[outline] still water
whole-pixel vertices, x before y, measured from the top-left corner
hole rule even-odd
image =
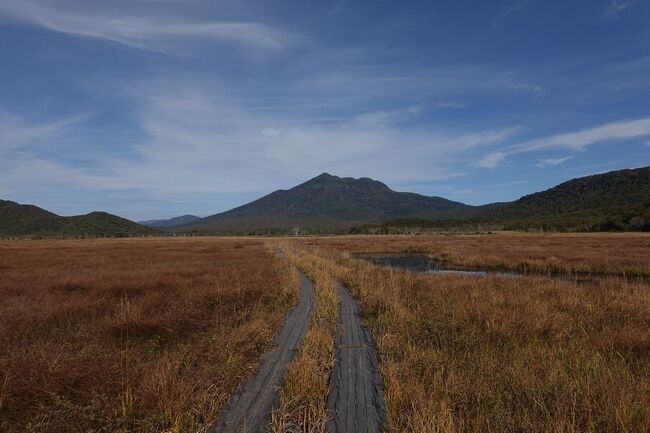
[[[413,271],[432,274],[450,274],[470,276],[483,277],[488,276],[488,271],[479,269],[474,269],[450,267],[446,267],[422,254],[386,254],[382,255],[368,255],[358,256],[362,259],[376,265],[394,267]],[[496,273],[500,275],[507,275],[509,274]]]

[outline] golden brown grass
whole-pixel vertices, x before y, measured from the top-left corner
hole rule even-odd
[[[282,409],[273,416],[277,433],[290,422],[309,432],[322,432],[327,418],[326,401],[334,350],[333,339],[337,309],[332,277],[343,279],[361,301],[368,326],[377,341],[389,418],[388,432],[650,432],[650,286],[646,278],[650,267],[650,237],[646,235],[501,235],[354,237],[311,238],[292,243],[300,248],[293,260],[316,281],[317,308],[300,352],[289,370],[282,391]],[[237,385],[244,380],[267,349],[295,298],[296,278],[289,264],[273,257],[263,240],[197,238],[128,240],[0,242],[0,431],[17,432],[100,431],[173,432],[200,431],[212,422]],[[350,258],[350,253],[422,251],[451,264],[523,270],[540,273],[590,273],[600,276],[595,284],[578,285],[570,281],[539,276],[475,278],[419,274],[377,267]]]
[[[318,238],[310,238],[309,241],[317,246],[355,253],[418,252],[429,254],[432,258],[452,266],[475,267],[551,275],[566,274],[617,275],[632,278],[650,279],[650,233],[605,234],[601,233],[577,234],[544,234],[496,233],[479,235],[434,235],[412,236],[349,236]]]
[[[285,433],[290,426],[304,433],[324,433],[328,419],[327,402],[331,371],[334,361],[334,339],[338,308],[338,303],[335,284],[330,273],[317,261],[313,260],[313,256],[292,253],[289,248],[283,248],[290,261],[305,272],[314,283],[315,291],[315,309],[302,346],[296,358],[289,367],[281,392],[281,407],[273,414],[272,427],[273,433]]]
[[[650,287],[645,283],[606,279],[595,285],[578,285],[570,281],[528,276],[513,278],[496,277],[480,278],[418,274],[378,267],[347,258],[345,254],[308,247],[313,259],[345,281],[362,302],[368,326],[377,340],[389,419],[388,432],[647,432],[650,428]]]
[[[180,432],[199,431],[213,421],[233,390],[253,368],[261,354],[266,351],[295,298],[296,277],[285,262],[274,258],[261,241],[242,239],[169,239],[0,242],[0,430],[10,432],[58,432],[91,431]]]

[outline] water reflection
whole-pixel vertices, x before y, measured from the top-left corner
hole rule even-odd
[[[376,265],[394,267],[419,272],[433,274],[447,274],[484,277],[488,275],[488,271],[479,269],[456,268],[446,267],[422,254],[386,254],[382,255],[368,255],[358,256],[362,259]]]

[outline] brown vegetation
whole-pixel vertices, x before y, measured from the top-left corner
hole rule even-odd
[[[321,266],[345,281],[362,302],[367,322],[377,341],[389,419],[388,432],[616,432],[646,432],[650,426],[650,294],[648,283],[605,279],[597,285],[579,285],[566,280],[527,276],[482,278],[444,275],[427,275],[374,266],[340,253],[306,246]]]
[[[324,433],[328,419],[327,402],[331,371],[334,361],[334,338],[338,309],[338,303],[335,284],[330,273],[321,266],[319,261],[313,260],[313,256],[294,253],[288,248],[283,248],[290,261],[305,272],[314,283],[315,289],[315,309],[300,352],[287,371],[284,384],[281,391],[281,407],[273,414],[272,431],[276,433],[284,433],[295,427],[302,433]]]
[[[113,431],[161,432],[199,431],[212,422],[235,388],[255,365],[261,354],[265,352],[295,298],[296,277],[285,262],[274,258],[261,241],[242,239],[167,239],[5,242],[0,243],[0,348],[0,430],[10,432]]]
[[[620,234],[529,234],[504,232],[495,234],[467,235],[378,236],[350,236],[315,238],[308,240],[318,246],[356,253],[420,252],[449,265],[545,274],[549,275],[568,274],[615,275],[646,279],[650,278],[650,234],[638,233]]]
[[[650,427],[650,253],[649,235],[530,235],[503,233],[493,235],[451,236],[353,236],[295,239],[286,256],[315,279],[317,306],[300,353],[289,369],[281,393],[282,408],[273,416],[275,432],[293,423],[306,432],[322,432],[327,418],[326,404],[333,358],[337,300],[331,278],[341,278],[362,303],[367,324],[377,342],[389,419],[387,432],[647,432]],[[0,242],[0,420],[1,431],[107,431],[168,432],[201,431],[215,419],[220,409],[266,351],[295,298],[296,277],[289,263],[274,258],[264,240],[196,238],[127,240]],[[539,275],[482,278],[447,275],[427,275],[374,266],[353,258],[355,253],[422,252],[453,265],[522,270],[542,274],[594,274],[596,282],[585,284]]]

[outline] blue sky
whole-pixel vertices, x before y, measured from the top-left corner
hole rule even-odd
[[[442,196],[472,204],[511,200],[578,176],[650,164],[650,0],[380,1],[114,0],[0,0],[0,198],[35,204],[67,216],[101,209],[136,220],[192,213],[205,216],[239,205],[278,188],[287,188],[325,171],[342,176],[379,178],[394,189]]]

